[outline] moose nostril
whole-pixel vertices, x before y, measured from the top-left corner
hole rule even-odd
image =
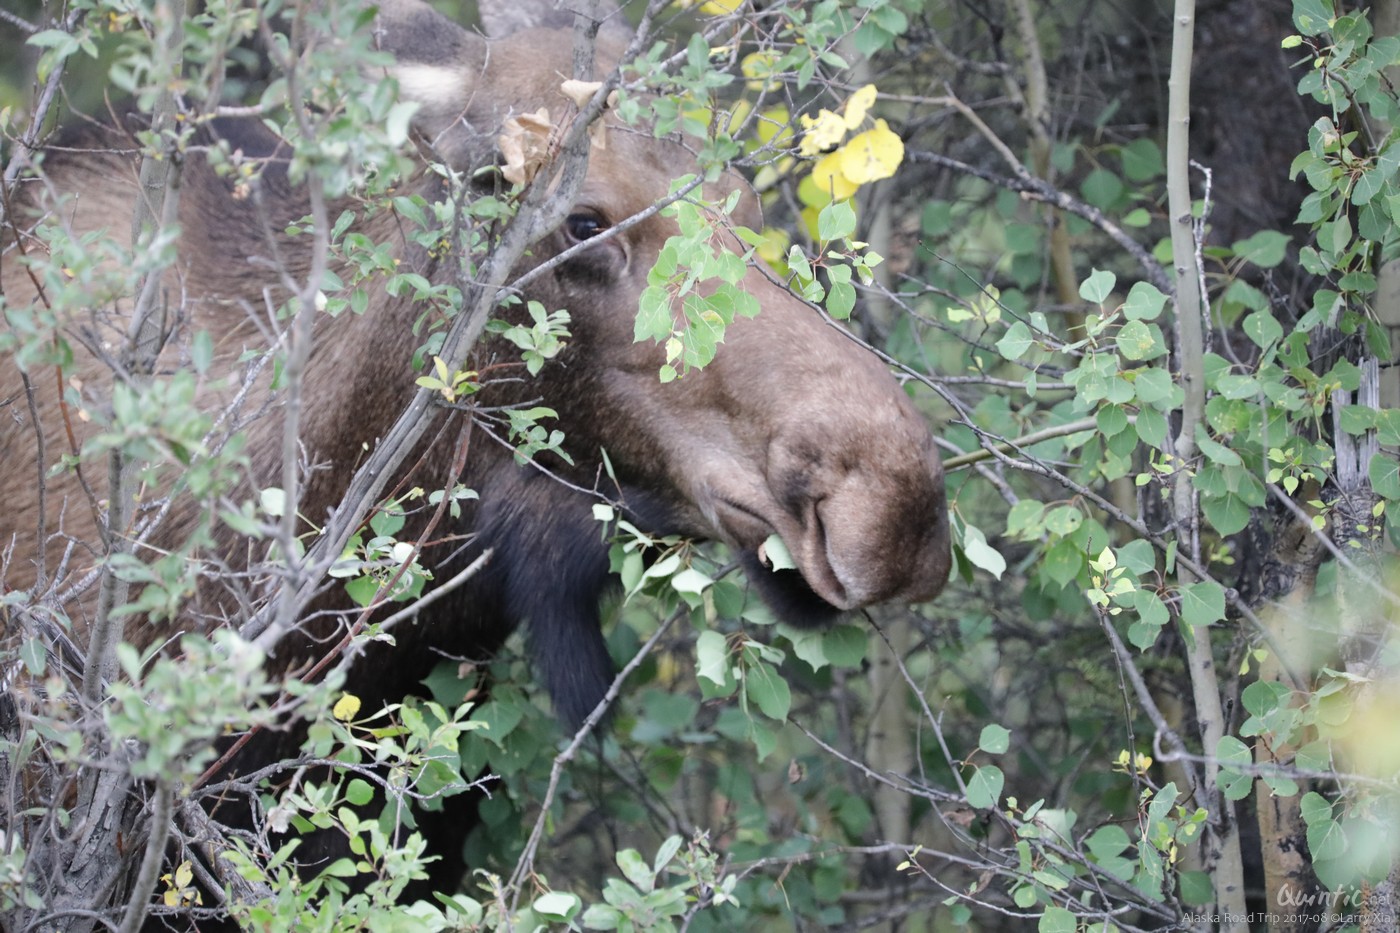
[[[851,606],[849,589],[839,570],[839,558],[832,550],[832,542],[821,514],[825,498],[810,500],[807,512],[808,535],[810,544],[808,548],[809,579],[823,596],[835,605],[845,608]],[[814,576],[819,579],[810,580]]]

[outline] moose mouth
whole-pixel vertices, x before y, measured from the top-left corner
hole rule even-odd
[[[764,563],[757,549],[741,551],[740,563],[751,585],[779,620],[800,628],[809,629],[824,627],[831,624],[842,614],[842,610],[818,595],[798,569],[772,569]]]
[[[750,584],[779,620],[801,628],[811,629],[829,625],[843,613],[843,609],[821,595],[801,569],[776,569],[763,557],[760,543],[773,534],[781,532],[757,510],[728,498],[717,501],[717,524],[724,532],[718,536],[738,549],[740,563]],[[844,596],[844,589],[834,573],[828,570],[827,588],[839,597]],[[820,524],[814,513],[812,520]],[[796,540],[788,535],[785,540]]]
[[[837,620],[845,610],[820,594],[800,569],[774,569],[762,555],[762,543],[777,530],[761,510],[724,496],[702,497],[701,515],[689,520],[676,512],[656,497],[636,488],[627,487],[628,513],[642,526],[660,534],[675,533],[697,535],[725,542],[737,553],[739,562],[752,588],[780,621],[805,629],[823,628]],[[840,598],[845,596],[845,589],[831,570],[826,588]]]

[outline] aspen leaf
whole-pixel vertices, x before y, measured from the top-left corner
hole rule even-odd
[[[799,117],[803,128],[803,138],[798,151],[805,156],[814,156],[838,144],[845,135],[846,125],[843,119],[833,112],[823,109],[814,117],[804,114]]]
[[[862,124],[870,107],[876,101],[877,91],[875,85],[869,84],[856,91],[847,102],[843,112],[845,127],[850,130],[854,130]]]
[[[560,87],[561,92],[573,102],[580,109],[584,108],[602,86],[602,82],[594,81],[582,81],[574,79],[568,79],[563,81]]]
[[[771,535],[759,546],[758,553],[759,560],[773,571],[798,569],[796,563],[782,538],[775,533]]]
[[[346,693],[333,705],[332,714],[339,721],[350,721],[357,715],[361,706],[361,700],[354,694]]]
[[[884,120],[876,120],[876,127],[854,137],[839,151],[842,175],[856,186],[892,176],[904,157],[904,145],[899,136],[890,129]]]
[[[525,113],[504,122],[502,134],[498,138],[498,146],[504,159],[502,174],[512,184],[528,184],[549,158],[549,142],[554,126],[545,107],[533,113]]]
[[[975,526],[966,525],[964,529],[963,542],[964,554],[971,563],[1000,579],[1007,566],[1005,558],[988,543],[983,532]]]
[[[844,174],[843,167],[844,149],[829,154],[818,161],[812,170],[811,177],[813,181],[822,192],[831,196],[834,201],[844,200],[852,196],[860,186]]]
[[[751,52],[741,60],[741,71],[747,82],[748,89],[756,91],[766,91],[774,89],[779,83],[773,79],[775,74],[781,73],[781,69],[777,69],[778,55],[773,49]]]

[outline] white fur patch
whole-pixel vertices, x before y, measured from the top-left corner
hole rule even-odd
[[[399,84],[401,100],[418,101],[431,110],[441,110],[460,107],[464,104],[470,84],[468,70],[457,66],[440,66],[417,63],[398,63],[391,68],[391,74]]]

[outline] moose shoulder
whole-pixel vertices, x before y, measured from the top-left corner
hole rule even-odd
[[[348,688],[371,703],[401,698],[444,656],[483,657],[517,626],[526,626],[533,660],[562,718],[572,725],[587,716],[610,684],[611,666],[599,628],[598,600],[608,584],[607,553],[591,510],[605,452],[617,481],[604,489],[646,530],[721,540],[738,552],[755,588],[782,619],[809,627],[870,603],[932,598],[948,577],[949,547],[941,468],[927,425],[881,362],[753,267],[740,284],[763,308],[755,318],[735,321],[713,363],[667,385],[657,380],[663,349],[632,338],[639,297],[675,222],[657,213],[532,278],[522,297],[570,313],[568,346],[536,376],[488,386],[481,397],[487,406],[542,404],[556,410],[573,464],[552,460],[550,473],[520,463],[479,425],[468,448],[460,445],[467,419],[449,411],[399,480],[429,490],[464,484],[480,494],[442,538],[460,543],[427,545],[420,559],[441,582],[489,548],[492,554],[481,573],[400,628],[395,649],[377,647],[350,672]],[[287,180],[283,144],[255,121],[216,120],[200,132],[268,163],[251,192],[191,154],[183,170],[177,258],[165,278],[169,322],[157,372],[178,371],[192,333],[208,333],[214,347],[198,392],[207,411],[222,411],[242,389],[244,349],[264,341],[270,295],[309,272],[308,239],[282,232],[307,211],[305,195]],[[24,377],[15,361],[0,366],[0,501],[6,504],[3,541],[13,545],[3,581],[13,591],[34,587],[37,566],[47,567],[47,593],[64,591],[55,569],[75,580],[103,560],[104,469],[93,465],[84,476],[50,469],[85,429],[60,398],[60,383],[92,412],[109,408],[117,376],[109,348],[126,338],[131,296],[93,295],[91,308],[56,321],[55,338],[71,348],[72,360]],[[473,171],[509,117],[567,105],[559,85],[572,71],[570,32],[534,29],[484,41],[413,0],[381,4],[379,40],[395,56],[402,95],[420,101],[414,129],[458,170]],[[340,503],[356,463],[383,437],[415,389],[418,306],[379,289],[363,314],[320,315],[302,384],[297,446],[308,467],[300,512],[315,524]],[[42,213],[76,234],[129,229],[138,191],[133,143],[122,128],[85,129],[44,161],[45,182],[25,185],[4,240],[3,295],[8,308],[43,301],[19,254],[43,248],[25,232]],[[563,224],[536,244],[521,273],[651,207],[695,160],[681,144],[613,123],[606,147],[593,150],[581,192]],[[186,615],[164,630],[133,619],[125,637],[146,644],[178,631],[227,624],[264,594],[226,595],[224,579],[248,560],[251,544],[223,525],[209,559],[208,591],[193,593]],[[285,449],[283,395],[268,370],[241,402],[248,487],[276,486]],[[396,242],[396,263],[432,282],[451,280],[451,262],[405,240],[390,216],[368,219],[372,238]],[[189,526],[197,501],[176,485],[149,547],[158,550]],[[785,540],[799,569],[772,573],[760,563],[759,547],[774,532]],[[94,611],[92,595],[79,595],[65,608],[79,630]],[[743,194],[737,219],[757,228],[757,206],[748,190],[729,180]],[[413,183],[428,200],[441,195],[434,175],[420,171]],[[511,351],[488,341],[475,351],[482,363]],[[320,638],[345,615],[320,611]],[[347,609],[327,595],[320,609]],[[36,478],[51,473],[40,499]]]

